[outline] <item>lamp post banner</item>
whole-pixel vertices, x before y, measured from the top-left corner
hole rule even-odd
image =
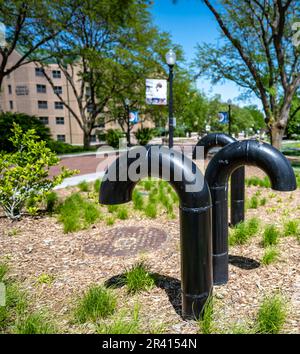
[[[227,112],[219,112],[218,115],[219,119],[219,123],[224,124],[230,123],[229,122],[229,113]]]
[[[152,105],[167,105],[167,80],[161,79],[146,79],[146,103]]]

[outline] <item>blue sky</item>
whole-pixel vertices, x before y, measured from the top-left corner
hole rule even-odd
[[[170,33],[174,43],[180,44],[183,48],[188,63],[194,59],[196,50],[195,49],[197,43],[212,42],[218,42],[219,34],[218,26],[212,14],[201,0],[178,0],[176,4],[172,4],[172,0],[154,0],[151,10],[154,22],[160,29]],[[229,98],[233,100],[238,97],[240,93],[238,86],[231,82],[227,81],[225,83],[212,86],[208,80],[201,78],[197,81],[197,87],[205,92],[209,96],[216,94],[220,94],[223,101],[227,101]],[[260,107],[261,105],[258,99],[254,98],[249,102],[239,102],[240,105],[250,104],[248,103],[256,104]]]

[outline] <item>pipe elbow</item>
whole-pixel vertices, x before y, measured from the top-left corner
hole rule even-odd
[[[197,147],[202,146],[204,147],[204,158],[206,158],[209,151],[213,148],[217,146],[223,147],[227,145],[236,141],[236,139],[227,134],[223,133],[210,133],[212,134],[208,134],[200,139],[195,146],[193,150],[192,156],[193,160],[197,158]]]
[[[150,146],[146,147],[140,147],[132,149],[123,154],[112,163],[108,168],[101,183],[99,201],[102,204],[119,204],[128,202],[132,200],[132,193],[136,184],[142,179],[148,177],[155,177],[163,179],[169,182],[178,194],[180,201],[180,206],[184,208],[207,208],[211,207],[211,201],[209,188],[205,180],[203,175],[194,162],[181,153],[162,146]]]
[[[268,176],[270,178],[272,189],[280,191],[292,191],[297,188],[295,175],[290,163],[282,153],[269,144],[264,143],[254,140],[245,140],[240,142],[235,142],[226,146],[215,155],[210,162],[207,168],[205,176],[210,186],[213,187],[224,186],[227,182],[229,177],[234,170],[244,165],[249,165],[256,166],[262,169]]]

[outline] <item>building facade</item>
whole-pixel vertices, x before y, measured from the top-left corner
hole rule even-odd
[[[64,101],[68,103],[79,117],[80,116],[77,102],[73,91],[70,86],[70,84],[57,64],[49,64],[45,70],[47,74],[52,80],[54,87],[50,84],[45,76],[43,68],[36,62],[27,63],[13,71],[10,75],[4,78],[2,89],[0,93],[0,110],[6,112],[19,112],[38,117],[45,125],[49,126],[53,139],[59,141],[68,143],[74,145],[83,145],[83,133],[77,121],[71,113],[60,100],[55,93],[57,91],[62,97]],[[15,50],[9,58],[8,67],[15,64],[21,55]],[[102,126],[102,129],[115,129],[119,128],[118,123],[110,122]],[[92,133],[91,140],[91,144],[99,143],[96,128]],[[139,123],[134,126],[133,133],[142,125]],[[147,121],[145,126],[152,126],[151,122]],[[80,78],[78,76],[78,82],[78,86]]]

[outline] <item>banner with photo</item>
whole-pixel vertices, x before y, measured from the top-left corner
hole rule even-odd
[[[167,105],[167,80],[161,79],[146,79],[146,103],[152,105]]]
[[[139,122],[139,118],[138,111],[130,111],[129,116],[129,122],[132,124],[137,124]]]
[[[219,119],[219,123],[224,124],[230,123],[229,122],[229,113],[227,112],[220,112],[218,113]]]

